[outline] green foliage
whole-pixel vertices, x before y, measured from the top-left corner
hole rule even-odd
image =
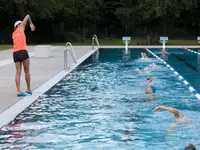
[[[0,26],[0,42],[10,42],[12,30],[8,31],[8,29],[12,29],[15,21],[24,18],[26,14],[30,14],[33,21],[36,25],[37,30],[35,36],[29,39],[39,39],[40,41],[47,40],[59,40],[57,41],[69,40],[68,37],[71,37],[74,41],[85,40],[86,38],[98,33],[102,36],[121,36],[125,34],[131,34],[140,32],[140,36],[146,36],[148,43],[155,43],[160,35],[177,36],[187,37],[189,35],[197,36],[198,32],[198,28],[200,25],[200,0],[0,0],[0,17],[1,21]],[[50,38],[48,34],[52,34],[55,38]],[[195,28],[191,34],[189,30]],[[101,32],[105,30],[105,35]],[[116,27],[118,30],[113,31]]]

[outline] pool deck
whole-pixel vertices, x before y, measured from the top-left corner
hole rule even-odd
[[[29,105],[37,99],[37,98],[54,85],[61,79],[70,72],[77,66],[75,65],[71,70],[65,71],[64,68],[64,52],[65,46],[58,46],[52,47],[52,57],[46,58],[38,58],[34,57],[34,47],[29,45],[28,50],[30,57],[30,61],[31,83],[31,87],[33,91],[33,96],[27,96],[24,98],[19,98],[16,96],[15,77],[15,66],[13,62],[12,55],[12,50],[0,51],[0,93],[1,97],[0,106],[0,128],[9,122],[18,114],[22,111]],[[91,46],[74,46],[74,49],[77,59],[80,60],[77,65],[84,61],[88,57],[94,52]],[[24,73],[22,70],[21,81],[21,90],[24,91],[26,90],[26,86],[24,78]],[[129,48],[161,48],[161,46],[129,46]],[[199,48],[199,45],[193,46],[189,46],[166,46],[166,48],[182,48],[186,47],[193,48]],[[124,48],[123,44],[122,46],[100,46],[100,48]],[[12,114],[16,108],[19,108],[16,114]],[[74,60],[69,59],[69,63],[72,65]],[[4,122],[5,118],[9,120]],[[50,83],[50,79],[52,82]],[[26,105],[23,104],[26,103]]]

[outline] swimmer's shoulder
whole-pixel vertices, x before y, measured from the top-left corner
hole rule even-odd
[[[176,117],[176,122],[179,123],[188,123],[189,119],[189,118],[183,115],[181,116],[183,117],[177,118]]]

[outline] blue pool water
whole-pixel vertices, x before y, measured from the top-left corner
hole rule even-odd
[[[200,148],[200,110],[200,103],[171,72],[169,69],[162,65],[159,61],[148,54],[150,58],[147,62],[139,59],[141,52],[146,52],[142,49],[131,49],[130,59],[123,57],[123,49],[100,49],[100,59],[94,62],[88,60],[67,76],[41,97],[27,109],[17,116],[17,118],[1,130],[0,135],[0,149],[50,150],[60,150],[64,149],[83,150],[92,150],[96,149],[101,150],[159,150],[165,149],[176,150],[182,150],[187,143],[192,143]],[[193,86],[199,89],[199,75],[182,61],[180,61],[178,56],[182,57],[193,65],[199,68],[199,64],[195,55],[187,52],[181,49],[170,50],[167,62],[186,78]],[[175,122],[174,116],[168,112],[164,111],[153,113],[152,110],[159,105],[175,107],[181,111],[184,115],[190,118],[189,124],[184,125],[180,125],[170,130],[171,125]],[[157,90],[155,95],[148,95],[144,94],[145,90],[144,82],[147,77],[156,77],[155,83]],[[138,74],[135,69],[141,64],[146,66],[154,62],[162,67],[158,70],[150,70],[152,74]],[[158,54],[160,50],[156,49],[149,49]]]
[[[168,57],[167,62],[174,68],[182,75],[183,75],[186,80],[191,83],[191,84],[200,94],[200,79],[199,81],[200,73],[200,55],[195,54],[185,50],[181,49],[176,49],[168,51]],[[152,49],[155,53],[160,54],[157,52],[161,51],[157,49]],[[193,49],[193,50],[198,52],[198,49]]]

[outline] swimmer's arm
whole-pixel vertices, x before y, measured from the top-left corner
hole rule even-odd
[[[22,22],[20,26],[24,31],[27,24],[27,22],[29,22],[31,29],[35,27],[34,26],[31,19],[30,15],[26,15]],[[31,28],[31,26],[32,26],[32,27]]]
[[[161,109],[166,110],[172,113],[177,117],[180,115],[179,111],[177,109],[170,107],[163,106],[159,106],[157,107],[152,111],[154,112],[159,111]]]

